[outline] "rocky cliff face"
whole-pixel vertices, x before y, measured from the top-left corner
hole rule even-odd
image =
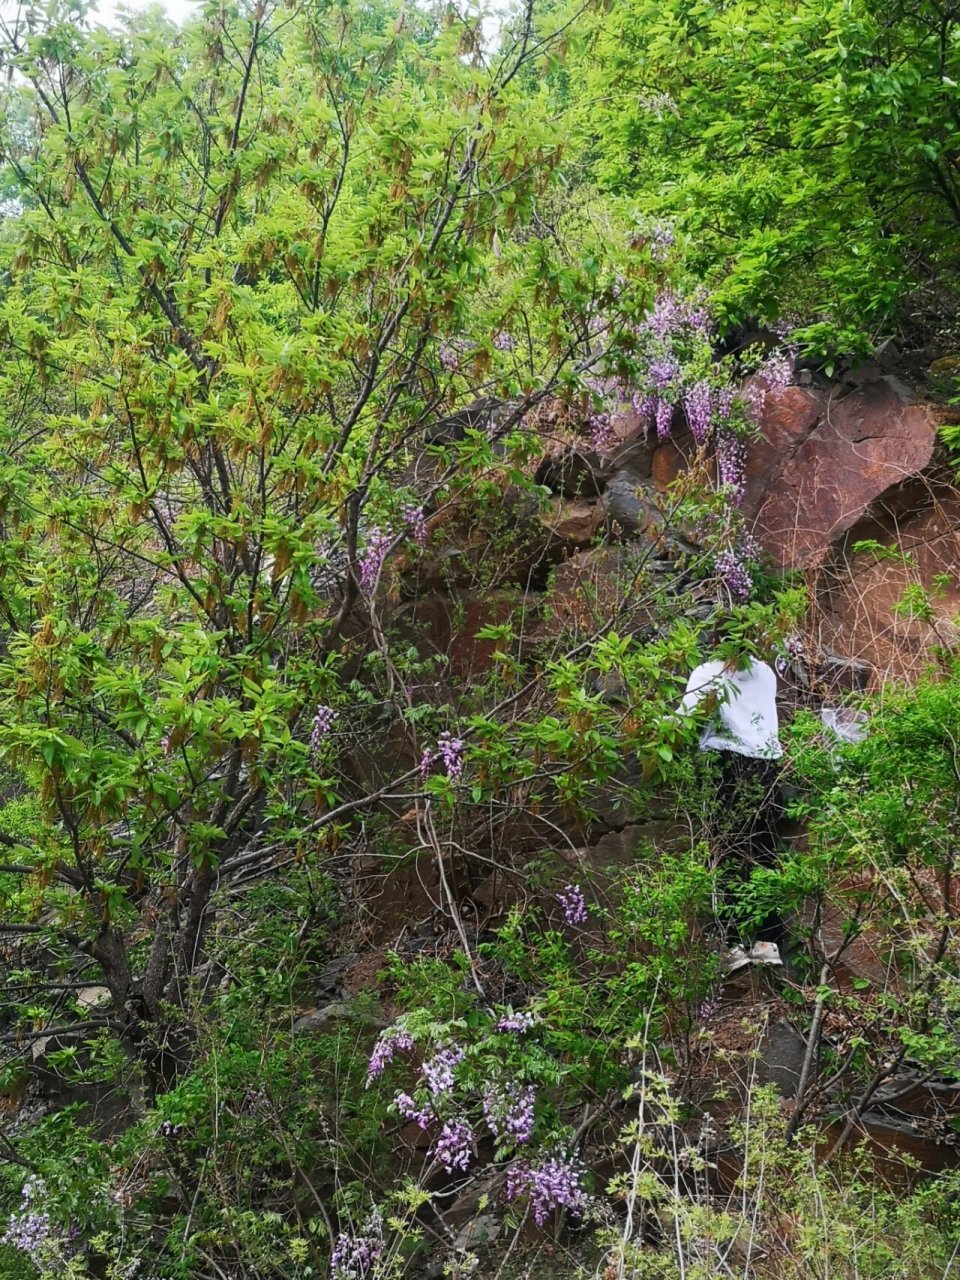
[[[937,651],[960,642],[955,619],[960,613],[960,493],[937,436],[946,411],[922,398],[895,375],[876,372],[855,384],[836,382],[820,386],[790,386],[779,393],[767,393],[758,416],[757,435],[749,444],[744,509],[755,535],[778,572],[801,572],[812,590],[814,638],[821,649],[868,664],[875,683],[884,677],[915,678],[936,659]],[[685,470],[696,449],[690,434],[676,430],[667,442],[649,444],[636,416],[625,412],[615,424],[620,444],[611,456],[591,466],[589,487],[598,491],[597,507],[630,538],[650,536],[662,526],[663,498]],[[593,464],[587,452],[579,462]]]

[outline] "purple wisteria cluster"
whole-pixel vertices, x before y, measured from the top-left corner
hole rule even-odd
[[[715,573],[726,588],[732,598],[741,602],[749,599],[753,589],[753,579],[748,567],[735,550],[725,550],[718,554],[715,561]]]
[[[414,1046],[413,1036],[401,1026],[393,1026],[384,1031],[379,1038],[368,1063],[367,1078],[368,1085],[375,1079],[379,1077],[393,1059],[397,1051],[411,1051]]]
[[[453,1092],[455,1081],[454,1073],[456,1066],[462,1062],[465,1056],[465,1050],[460,1045],[452,1045],[439,1049],[433,1057],[423,1063],[422,1072],[423,1078],[432,1097],[436,1099]]]
[[[551,1212],[558,1208],[568,1209],[575,1215],[582,1214],[587,1199],[583,1184],[583,1168],[579,1161],[564,1152],[556,1152],[537,1165],[521,1162],[512,1166],[507,1175],[506,1196],[511,1200],[525,1194],[529,1196],[535,1222],[539,1226],[543,1225]]]
[[[606,400],[607,390],[602,379],[594,375],[588,375],[583,380],[589,391],[589,397],[587,409],[587,419],[590,429],[592,446],[600,453],[608,449],[615,443],[615,436],[612,425],[612,415]]]
[[[775,352],[767,358],[757,371],[746,391],[745,399],[748,410],[753,418],[758,419],[764,408],[768,395],[777,396],[781,395],[792,384],[796,354],[795,350],[786,349]]]
[[[739,505],[742,501],[746,487],[746,447],[744,441],[730,430],[724,430],[719,436],[716,447],[717,468],[720,484],[734,504]]]
[[[705,998],[700,1007],[698,1013],[699,1020],[705,1024],[713,1020],[722,1007],[722,990],[718,989]]]
[[[422,547],[426,545],[428,533],[426,518],[422,506],[412,504],[405,507],[402,514],[404,524],[411,538],[418,546]]]
[[[491,1086],[485,1091],[482,1102],[484,1115],[488,1128],[494,1136],[507,1138],[519,1145],[529,1142],[534,1131],[536,1094],[532,1085],[521,1087],[511,1082]]]
[[[335,722],[338,718],[339,713],[329,706],[322,704],[318,704],[313,721],[310,743],[310,750],[314,759],[318,756],[324,742],[329,735]]]
[[[64,1267],[76,1250],[79,1231],[75,1224],[71,1226],[69,1233],[64,1233],[54,1224],[50,1214],[43,1207],[46,1194],[45,1180],[33,1174],[25,1183],[21,1192],[21,1208],[8,1217],[7,1228],[0,1237],[0,1243],[25,1253],[39,1271],[49,1274],[52,1262]]]
[[[537,1015],[531,1011],[511,1012],[499,1018],[495,1028],[498,1032],[507,1033],[517,1033],[522,1034],[532,1029],[538,1022]]]
[[[457,1068],[466,1060],[466,1049],[456,1042],[434,1045],[432,1054],[424,1059],[419,1069],[416,1093],[401,1091],[395,1095],[393,1104],[401,1118],[425,1130],[436,1123],[440,1128],[429,1154],[449,1172],[467,1170],[475,1154],[477,1141],[474,1129],[464,1110],[464,1099],[458,1096]],[[536,1093],[533,1085],[521,1085],[504,1076],[497,1083],[486,1086],[481,1101],[484,1120],[494,1137],[519,1145],[530,1142],[535,1126]],[[368,1063],[368,1084],[381,1074],[398,1049],[413,1047],[412,1037],[402,1027],[392,1027],[381,1035]],[[516,1027],[527,1030],[533,1023],[513,1014]]]
[[[651,228],[647,237],[647,247],[651,258],[657,262],[665,262],[676,243],[676,238],[672,229],[667,225],[658,223]]]
[[[431,1153],[444,1167],[448,1173],[458,1170],[466,1171],[469,1166],[475,1150],[475,1137],[469,1124],[463,1117],[446,1121],[433,1147]]]
[[[703,360],[692,359],[698,353],[702,357],[709,341],[710,323],[708,312],[699,300],[684,299],[671,290],[662,290],[657,296],[647,316],[633,331],[640,364],[644,368],[643,387],[633,397],[633,407],[645,424],[654,425],[658,439],[664,440],[670,435],[676,406],[683,404],[699,443],[703,443],[709,433],[714,408],[712,390],[699,374],[693,382],[689,381],[688,367],[699,367]]]
[[[565,889],[558,892],[556,896],[563,910],[565,920],[570,925],[586,924],[588,918],[585,898],[579,884],[568,884]]]
[[[688,334],[697,334],[703,337],[709,336],[711,325],[708,309],[700,299],[685,299],[671,290],[662,290],[654,300],[654,304],[641,327],[655,337],[661,339]]]
[[[364,1280],[372,1274],[384,1251],[384,1221],[379,1211],[375,1207],[357,1234],[341,1233],[337,1238],[330,1260],[330,1280]]]
[[[401,1117],[408,1122],[414,1122],[421,1130],[425,1130],[437,1117],[430,1102],[420,1105],[409,1093],[401,1092],[395,1096],[394,1103]]]
[[[362,591],[369,593],[375,588],[385,559],[393,541],[392,535],[379,528],[372,528],[368,534],[364,551],[359,564],[359,584]]]
[[[496,350],[503,352],[510,352],[515,350],[517,345],[516,339],[510,334],[501,330],[494,336],[493,345]]]
[[[463,772],[466,754],[466,744],[448,731],[443,731],[440,735],[435,749],[425,748],[421,756],[420,767],[421,775],[426,778],[436,763],[440,763],[446,776],[453,781],[459,781]]]
[[[441,342],[438,353],[441,368],[447,372],[455,372],[459,367],[463,357],[468,349],[466,341],[460,338],[453,338]]]
[[[784,652],[776,660],[775,666],[779,674],[784,675],[792,662],[801,662],[805,656],[806,650],[802,637],[795,633],[784,638],[783,645]]]
[[[698,445],[704,445],[707,441],[713,421],[714,411],[714,397],[713,390],[708,382],[700,380],[687,389],[684,396],[684,409],[687,421],[694,439]]]

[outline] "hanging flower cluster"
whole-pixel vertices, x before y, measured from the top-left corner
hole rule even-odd
[[[422,547],[426,545],[428,533],[426,519],[422,506],[416,505],[407,505],[402,512],[404,524],[411,538],[418,546]]]
[[[542,1227],[551,1212],[558,1208],[568,1209],[576,1216],[582,1213],[587,1199],[582,1180],[584,1173],[582,1165],[567,1153],[559,1151],[537,1164],[517,1164],[507,1174],[507,1198],[514,1199],[525,1194],[529,1196],[536,1225]]]
[[[369,533],[359,567],[359,584],[362,591],[369,594],[375,587],[383,564],[393,540],[389,533],[379,528],[372,528]]]
[[[476,1158],[478,1140],[484,1130],[497,1141],[497,1159],[530,1147],[536,1127],[537,1090],[533,1084],[517,1078],[504,1056],[499,1065],[490,1062],[489,1051],[498,1042],[488,1040],[483,1043],[483,1083],[478,1087],[470,1072],[470,1056],[464,1045],[452,1040],[432,1042],[418,1069],[414,1090],[395,1093],[392,1105],[403,1120],[435,1134],[428,1154],[448,1172],[466,1172]],[[516,1194],[529,1192],[541,1211],[540,1223],[547,1214],[546,1205],[575,1207],[578,1201],[572,1181],[565,1192],[560,1185],[562,1160],[553,1153],[543,1163],[525,1160],[518,1167]],[[404,1026],[392,1026],[379,1037],[368,1065],[368,1083],[379,1077],[399,1049],[413,1046],[413,1038]],[[534,1013],[509,1011],[494,1022],[490,1029],[500,1034],[524,1034],[537,1023]],[[579,1173],[571,1163],[570,1176],[579,1187]]]
[[[407,1051],[412,1050],[414,1046],[414,1041],[411,1035],[401,1026],[396,1026],[388,1029],[380,1037],[369,1060],[367,1075],[367,1085],[383,1073],[386,1067],[393,1059],[398,1050]]]
[[[448,731],[443,731],[440,735],[435,749],[425,748],[421,756],[420,767],[421,776],[425,778],[429,775],[435,764],[440,763],[446,776],[455,782],[460,780],[464,767],[466,755],[466,744]]]
[[[557,893],[557,898],[563,910],[566,922],[571,925],[585,924],[588,920],[585,897],[579,884],[568,884],[565,889]]]
[[[73,1223],[66,1233],[55,1224],[45,1205],[46,1195],[46,1183],[41,1177],[33,1175],[27,1179],[22,1189],[20,1210],[9,1215],[6,1229],[0,1237],[0,1243],[24,1253],[35,1267],[44,1274],[65,1272],[70,1258],[76,1253],[79,1233],[77,1225]]]
[[[375,1207],[357,1234],[342,1233],[338,1236],[330,1260],[330,1280],[363,1280],[371,1274],[384,1251],[384,1219]]]
[[[319,754],[323,744],[329,735],[335,722],[340,714],[329,706],[318,704],[313,722],[310,740],[310,748],[311,754],[315,759]]]

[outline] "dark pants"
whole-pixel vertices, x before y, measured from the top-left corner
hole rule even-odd
[[[779,761],[753,758],[727,751],[711,753],[719,758],[719,776],[716,793],[717,810],[713,825],[714,852],[719,873],[717,900],[717,915],[727,945],[748,945],[757,940],[770,941],[782,945],[786,935],[780,914],[772,911],[757,923],[742,928],[738,920],[737,887],[748,881],[754,868],[776,866],[779,843],[779,830],[785,814],[779,783]]]

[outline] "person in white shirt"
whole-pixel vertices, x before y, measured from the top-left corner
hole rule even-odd
[[[716,753],[718,775],[713,840],[718,867],[725,885],[718,896],[717,912],[727,949],[726,964],[730,973],[750,963],[782,964],[779,947],[784,931],[780,915],[771,915],[759,924],[752,939],[747,939],[736,921],[735,886],[749,879],[754,866],[773,866],[777,857],[778,829],[783,813],[779,784],[779,761],[783,753],[779,737],[776,672],[765,662],[750,658],[740,662],[716,658],[697,666],[690,676],[677,714],[687,716],[705,711],[707,715],[698,746],[703,753]]]

